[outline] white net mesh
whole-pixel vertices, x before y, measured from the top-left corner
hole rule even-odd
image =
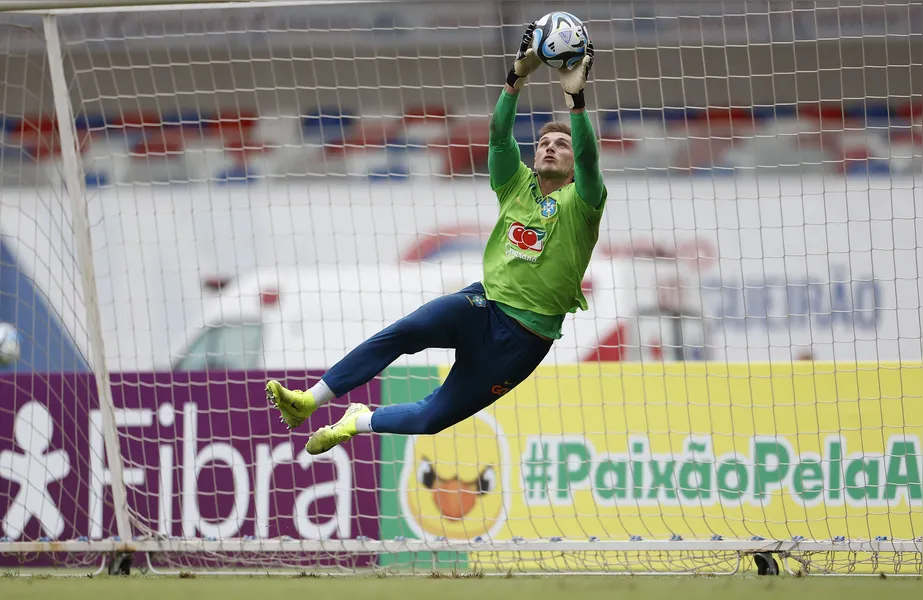
[[[830,3],[778,1],[562,2],[387,2],[362,7],[269,5],[165,10],[72,11],[56,16],[91,229],[104,355],[111,382],[133,538],[165,549],[152,555],[154,565],[487,570],[725,572],[753,565],[734,543],[787,552],[813,570],[920,572],[923,471],[920,272],[923,198],[923,5],[909,0]],[[525,23],[553,10],[569,10],[587,23],[597,53],[587,97],[609,196],[599,242],[583,285],[591,309],[566,318],[563,335],[534,376],[478,416],[434,437],[361,436],[318,460],[301,451],[306,435],[287,433],[263,398],[268,376],[302,390],[363,339],[423,303],[481,278],[481,251],[498,213],[487,181],[488,123]],[[117,534],[99,410],[48,64],[48,43],[38,16],[0,13],[2,87],[0,320],[17,326],[24,350],[0,380],[0,492],[1,550],[34,559],[21,544],[49,539],[99,542]],[[444,378],[453,352],[433,349],[401,359],[379,377],[312,417],[311,427],[337,419],[348,401],[378,405],[419,400]],[[568,119],[559,85],[543,67],[522,92],[514,130],[524,162],[531,165],[538,129],[547,121]],[[464,491],[492,467],[492,494]],[[442,487],[420,475],[425,455]],[[80,552],[55,558],[87,561]]]
[[[0,107],[0,323],[3,331],[0,347],[0,491],[4,499],[0,513],[0,541],[70,539],[86,534],[88,528],[111,527],[111,502],[107,522],[100,517],[91,525],[85,485],[91,475],[89,466],[100,461],[102,446],[87,447],[93,420],[99,416],[89,358],[90,335],[87,326],[83,286],[76,253],[73,212],[60,183],[62,176],[60,161],[61,139],[53,112],[34,109],[53,106],[50,77],[40,17],[30,17],[11,22],[0,18],[0,70],[4,71]],[[17,554],[0,558],[4,565],[49,563],[47,554]],[[68,557],[71,564],[92,562],[95,557],[83,554]],[[81,443],[81,455],[68,451]]]

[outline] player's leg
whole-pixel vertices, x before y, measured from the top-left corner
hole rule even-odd
[[[457,354],[457,359],[444,383],[425,398],[417,402],[380,407],[373,412],[363,405],[352,403],[342,419],[333,425],[321,429],[314,433],[305,446],[310,454],[322,453],[362,432],[409,434],[435,434],[467,418],[493,403],[529,376],[551,349],[551,342],[538,338],[521,327],[492,304],[480,314],[484,319],[470,319],[465,333],[466,343],[462,344]]]
[[[267,398],[280,412],[283,420],[290,429],[299,426],[320,406],[366,383],[402,355],[416,353],[428,348],[458,348],[460,332],[466,330],[473,311],[477,311],[477,304],[483,301],[483,288],[477,283],[458,292],[432,300],[369,338],[355,348],[323,375],[320,381],[307,391],[286,389],[279,381],[271,380],[266,385]]]

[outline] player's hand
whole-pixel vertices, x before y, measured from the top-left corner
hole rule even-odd
[[[531,22],[524,33],[516,58],[507,78],[507,83],[517,91],[522,89],[525,83],[527,77],[541,66],[541,61],[535,54],[531,47],[532,43],[534,30],[536,26],[535,22]]]
[[[588,41],[587,44],[586,55],[579,64],[572,69],[562,68],[558,68],[560,83],[565,93],[565,98],[567,105],[570,109],[585,108],[585,103],[583,91],[586,85],[588,77],[594,61],[595,55],[592,42]]]

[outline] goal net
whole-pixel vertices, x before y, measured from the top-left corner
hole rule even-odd
[[[0,415],[0,569],[60,565],[163,572],[190,569],[357,573],[371,571],[718,573],[766,572],[922,574],[923,558],[923,384],[920,265],[923,261],[923,6],[913,0],[809,2],[783,0],[514,2],[160,2],[148,0],[69,10],[38,2],[0,13],[0,323]],[[566,317],[562,337],[532,376],[476,416],[434,436],[360,436],[316,458],[302,450],[310,431],[339,418],[349,401],[378,406],[421,400],[445,379],[455,354],[438,348],[402,357],[375,379],[320,410],[301,428],[288,432],[264,397],[268,377],[303,390],[362,340],[428,301],[481,279],[483,246],[499,214],[488,180],[489,121],[526,23],[563,9],[585,21],[597,52],[586,94],[608,195],[598,243],[581,288],[590,309]],[[555,73],[542,66],[519,96],[514,131],[523,162],[531,166],[541,125],[570,120]]]

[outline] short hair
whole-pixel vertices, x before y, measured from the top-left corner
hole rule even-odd
[[[549,122],[542,126],[539,131],[539,140],[545,135],[549,133],[563,133],[570,137],[572,136],[570,127],[565,122]]]

